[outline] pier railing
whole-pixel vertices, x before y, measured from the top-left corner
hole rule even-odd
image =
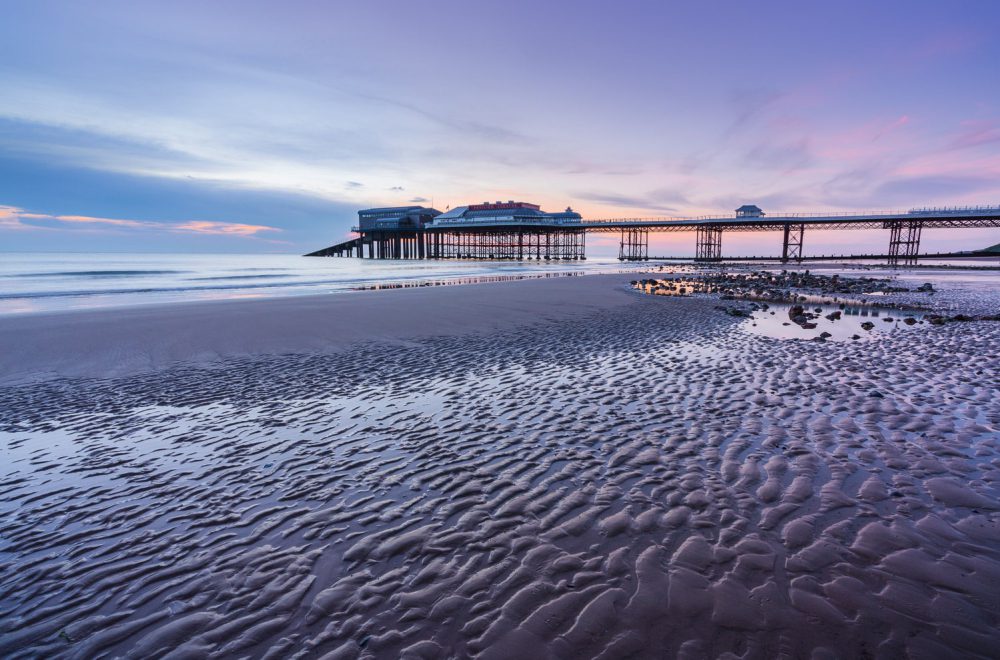
[[[782,262],[802,261],[804,230],[889,230],[888,263],[908,265],[925,256],[919,254],[921,234],[924,229],[1000,228],[1000,206],[952,206],[859,212],[855,211],[789,212],[744,216],[646,217],[587,219],[509,215],[457,220],[434,220],[423,225],[369,228],[351,227],[359,238],[313,253],[319,255],[362,255],[367,251],[369,258],[396,259],[400,258],[563,259],[584,259],[585,234],[595,232],[620,233],[619,258],[623,260],[648,260],[649,233],[654,232],[696,232],[696,259],[703,261],[717,261],[722,258],[723,232],[749,232],[780,231],[782,235]]]
[[[568,219],[534,218],[528,217],[496,217],[480,219],[463,219],[459,221],[433,221],[425,226],[433,229],[442,228],[457,228],[475,226],[514,226],[519,225],[542,226],[578,226],[582,223],[576,220]]]

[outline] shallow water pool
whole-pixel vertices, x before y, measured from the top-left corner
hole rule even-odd
[[[766,336],[785,339],[813,339],[827,333],[826,340],[833,341],[863,340],[887,332],[899,332],[926,329],[929,325],[924,319],[924,312],[884,308],[866,305],[814,304],[804,306],[805,311],[810,314],[809,324],[815,324],[814,328],[804,327],[792,321],[791,312],[793,305],[780,303],[768,304],[768,308],[754,310],[742,326],[748,331]],[[736,307],[740,309],[749,309],[751,303],[739,303]],[[912,318],[913,322],[906,322],[906,318]],[[840,312],[840,317],[836,319],[836,312]],[[869,329],[863,324],[872,324]]]

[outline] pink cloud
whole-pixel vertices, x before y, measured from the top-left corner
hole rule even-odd
[[[877,141],[882,137],[910,123],[910,117],[904,114],[890,123],[877,133],[872,139],[872,141]]]
[[[961,149],[975,147],[1000,141],[1000,122],[993,120],[967,120],[962,122],[963,130],[955,136],[950,145],[954,149]]]
[[[0,205],[0,230],[26,230],[35,229],[31,226],[22,222],[22,210],[16,207]]]
[[[281,231],[277,228],[266,226],[237,223],[216,222],[202,221],[189,221],[176,225],[175,229],[179,231],[187,231],[206,234],[223,235],[253,236],[259,232]]]
[[[885,155],[896,154],[911,144],[912,136],[900,130],[911,124],[911,118],[905,114],[891,120],[883,118],[866,122],[842,131],[831,134],[820,140],[820,150],[823,157],[835,160],[868,160]]]

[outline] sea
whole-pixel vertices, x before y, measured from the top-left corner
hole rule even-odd
[[[445,285],[586,274],[642,272],[658,267],[684,269],[682,262],[623,263],[614,258],[600,257],[579,261],[502,261],[426,260],[416,261],[372,260],[353,258],[324,258],[271,254],[38,253],[0,253],[0,316],[184,302],[328,294],[342,294],[375,289]],[[940,262],[935,270],[888,270],[876,264],[855,264],[843,270],[845,274],[859,276],[897,277],[912,283],[927,278],[936,282],[949,281],[958,286],[997,290],[998,270],[971,270],[968,265]],[[1000,263],[992,258],[976,265],[997,267]],[[828,270],[839,267],[822,263],[812,268]],[[776,268],[775,264],[757,264],[749,268]]]
[[[0,315],[91,309],[212,300],[261,298],[321,294],[344,294],[359,290],[441,285],[528,278],[637,271],[649,266],[623,264],[614,258],[597,258],[580,261],[392,261],[351,258],[323,258],[273,254],[147,254],[101,253],[0,253]]]

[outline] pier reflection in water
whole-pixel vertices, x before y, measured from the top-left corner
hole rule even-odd
[[[823,338],[830,341],[850,341],[857,337],[860,341],[883,332],[907,331],[913,329],[929,327],[920,312],[907,311],[864,305],[814,305],[807,309],[815,315],[807,324],[816,326],[811,328],[796,323],[791,320],[792,304],[779,303],[769,305],[768,309],[758,309],[751,312],[743,327],[753,333],[783,339],[813,339],[828,334]]]
[[[848,341],[863,340],[887,331],[904,331],[928,326],[922,311],[897,309],[871,303],[866,300],[793,292],[787,292],[782,301],[773,301],[774,290],[752,289],[741,292],[739,296],[731,296],[732,287],[694,279],[637,280],[633,285],[634,289],[650,295],[672,297],[687,297],[696,295],[719,294],[719,311],[746,318],[743,328],[755,334],[784,339],[821,339],[832,341]],[[879,291],[864,295],[877,295]]]

